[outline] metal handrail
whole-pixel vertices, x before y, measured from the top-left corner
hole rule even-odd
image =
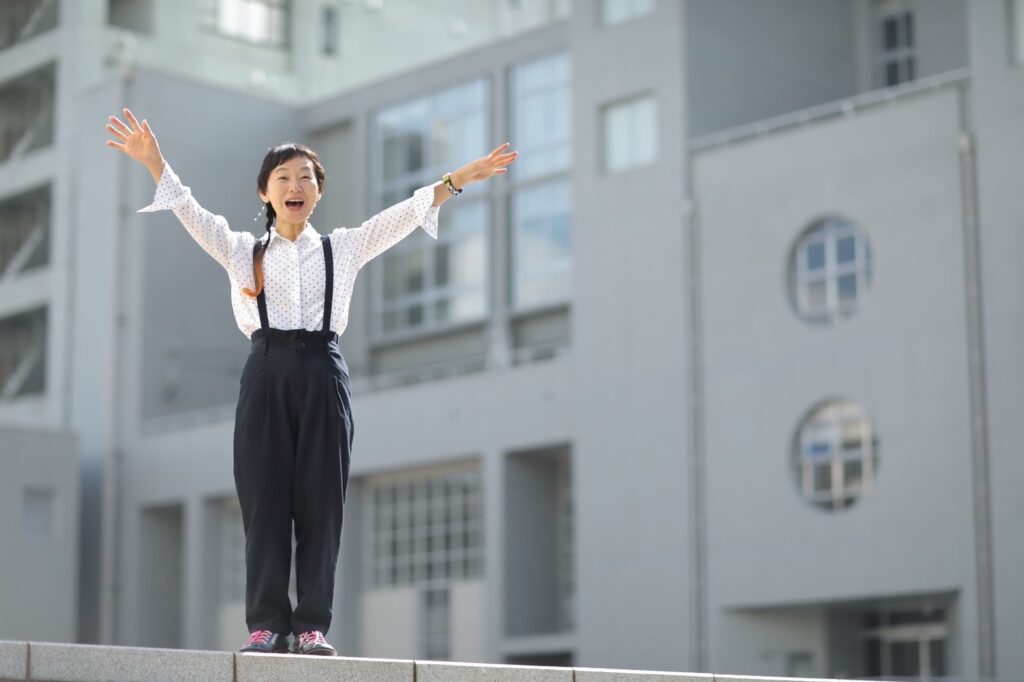
[[[960,85],[970,79],[970,68],[962,68],[941,74],[882,89],[869,91],[858,95],[798,110],[691,138],[688,144],[690,152],[698,152],[808,124],[839,116],[850,116],[861,110],[927,92]]]

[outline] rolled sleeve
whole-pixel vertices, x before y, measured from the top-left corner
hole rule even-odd
[[[152,203],[136,211],[139,213],[154,212],[162,210],[171,210],[187,202],[191,196],[191,189],[182,185],[180,180],[169,164],[165,162],[159,183],[157,185]]]

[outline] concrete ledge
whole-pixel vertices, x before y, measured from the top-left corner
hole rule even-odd
[[[45,644],[29,643],[29,679],[53,682],[133,682],[139,680],[177,682],[184,680],[218,680],[231,681],[234,677],[234,654],[227,652],[217,652],[59,644]]]
[[[563,668],[528,666],[511,666],[438,662],[422,662],[416,661],[416,682],[449,682],[455,679],[464,682],[573,682],[573,668]]]
[[[612,669],[582,668],[574,668],[574,682],[717,682],[716,676],[709,674],[651,671],[632,671]]]
[[[763,677],[757,676],[727,675],[716,675],[714,677],[716,682],[777,682],[780,678]],[[840,682],[839,680],[832,678],[782,678],[789,682]],[[849,680],[844,680],[842,682],[852,682]]]
[[[301,656],[289,654],[235,654],[237,682],[296,680],[315,682],[344,679],[348,682],[414,682],[414,662],[409,660],[373,659],[334,657]]]
[[[51,682],[103,682],[200,680],[214,682],[246,682],[292,680],[314,682],[343,679],[352,682],[855,682],[850,680],[782,678],[649,671],[504,665],[363,658],[300,656],[291,654],[265,655],[167,649],[0,641],[0,682],[35,680]]]
[[[13,680],[23,680],[27,678],[28,652],[28,644],[23,642],[0,642],[0,681]]]

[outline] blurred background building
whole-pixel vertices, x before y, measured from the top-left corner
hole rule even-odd
[[[127,105],[151,121],[166,157],[201,202],[240,229],[263,231],[254,179],[266,147],[291,138],[311,144],[327,163],[326,193],[312,221],[322,231],[360,221],[508,139],[522,155],[510,174],[473,187],[441,209],[440,240],[415,233],[362,271],[342,345],[353,379],[357,433],[331,638],[343,654],[826,677],[1024,677],[1023,495],[1024,202],[1024,0],[3,0],[0,12],[0,638],[234,649],[243,641],[243,538],[232,478],[232,413],[247,342],[233,324],[225,275],[169,214],[138,215],[154,190],[147,172],[103,146],[105,117]]]

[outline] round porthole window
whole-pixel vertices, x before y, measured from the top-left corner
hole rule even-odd
[[[848,508],[872,486],[878,471],[878,442],[870,419],[861,407],[849,401],[831,400],[820,404],[811,410],[799,426],[794,442],[793,463],[798,491],[805,500],[816,507],[832,511]]]
[[[798,316],[811,323],[833,323],[854,313],[864,302],[871,279],[871,252],[866,235],[857,225],[843,218],[829,217],[815,222],[801,234],[790,255],[788,276],[791,302]]]

